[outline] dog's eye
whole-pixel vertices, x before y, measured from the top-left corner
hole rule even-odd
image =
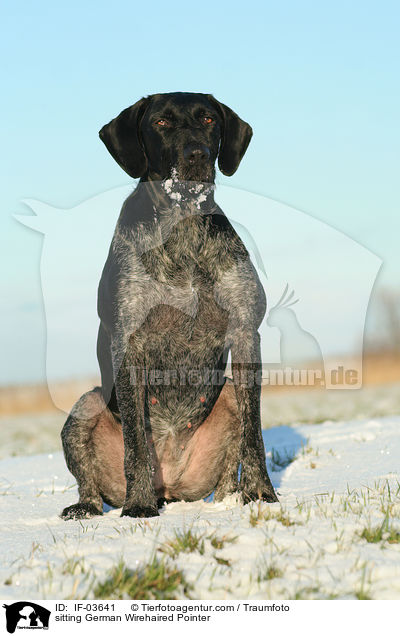
[[[213,123],[213,118],[209,116],[203,116],[202,119],[205,124],[209,124]]]
[[[169,126],[170,124],[168,120],[164,119],[160,119],[156,121],[156,124],[159,126]]]

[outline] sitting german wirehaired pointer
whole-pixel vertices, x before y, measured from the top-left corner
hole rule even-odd
[[[198,500],[215,491],[215,501],[238,491],[244,503],[260,499],[271,503],[277,499],[267,472],[260,417],[260,383],[261,363],[259,329],[266,307],[265,294],[245,246],[214,199],[215,161],[224,175],[234,175],[250,141],[253,129],[230,109],[210,95],[191,93],[154,94],[135,103],[102,128],[99,135],[116,162],[132,177],[141,181],[123,205],[98,289],[99,334],[97,351],[103,385],[83,395],[73,407],[61,433],[67,466],[78,481],[79,502],[64,509],[61,517],[68,519],[102,515],[103,503],[122,508],[122,515],[134,517],[155,517],[164,502]],[[228,381],[224,376],[229,350],[231,354],[233,381]]]

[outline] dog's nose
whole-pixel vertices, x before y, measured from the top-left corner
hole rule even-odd
[[[200,161],[205,161],[209,160],[210,156],[210,151],[208,147],[203,144],[195,143],[191,143],[184,147],[183,153],[185,161],[190,163],[194,163]]]

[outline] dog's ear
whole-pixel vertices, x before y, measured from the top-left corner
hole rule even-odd
[[[251,126],[240,118],[234,111],[224,104],[215,99],[212,95],[208,96],[219,112],[222,118],[222,127],[220,148],[218,158],[218,166],[222,173],[228,176],[233,175],[236,171],[242,158],[246,151],[251,139],[253,132]]]
[[[139,128],[144,112],[149,101],[149,98],[143,98],[136,103],[123,111],[115,118],[103,127],[99,132],[100,139],[102,140],[110,153],[119,165],[133,178],[139,178],[145,173],[147,166],[147,159],[140,138]]]

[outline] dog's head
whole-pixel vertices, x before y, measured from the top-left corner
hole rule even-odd
[[[217,157],[220,170],[224,174],[230,176],[236,171],[251,139],[252,128],[228,107],[217,100],[211,95],[196,93],[182,93],[178,92],[152,95],[142,99],[132,106],[124,110],[114,119],[100,130],[100,137],[115,160],[131,177],[146,180],[163,180],[171,176],[171,171],[175,169],[178,180],[213,182],[215,175],[215,164]]]

